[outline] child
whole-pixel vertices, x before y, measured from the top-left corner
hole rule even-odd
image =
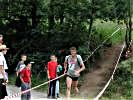
[[[60,97],[59,95],[60,91],[59,93],[59,87],[60,83],[59,85],[59,79],[57,79],[56,84],[56,97],[59,98]],[[61,75],[63,71],[63,67],[59,64],[57,68],[57,77]]]
[[[57,59],[55,55],[51,55],[50,57],[51,61],[48,62],[47,67],[48,67],[47,70],[48,79],[51,80],[56,78],[56,71],[58,64],[57,63]],[[52,98],[56,98],[55,94],[56,86],[56,80],[52,81],[49,83],[48,99],[49,98],[51,97],[52,94]]]
[[[24,61],[26,61],[27,57],[27,55],[23,54],[21,56],[21,61],[18,62],[18,64],[16,68],[16,73],[18,77],[19,72],[25,67]]]
[[[24,91],[30,89],[31,83],[31,67],[32,65],[30,61],[26,61],[23,63],[27,66],[20,72],[20,78],[22,83],[21,86],[21,91]],[[21,100],[30,100],[31,96],[30,90],[29,92],[25,93],[21,95]]]

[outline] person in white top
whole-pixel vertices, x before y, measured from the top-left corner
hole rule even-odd
[[[7,45],[0,45],[0,99],[4,99],[5,97],[6,95],[7,97],[7,92],[5,83],[9,82],[8,81],[7,74],[6,76],[5,70],[8,69],[6,61],[4,56],[7,52],[8,49],[10,49],[5,46]]]

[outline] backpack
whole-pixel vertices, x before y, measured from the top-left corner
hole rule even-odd
[[[58,65],[57,70],[57,75],[59,76],[63,74],[64,70],[62,66],[60,65]]]
[[[20,72],[17,77],[15,82],[15,86],[20,87],[22,82],[20,78]]]

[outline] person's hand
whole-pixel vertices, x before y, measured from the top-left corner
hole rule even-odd
[[[48,74],[48,78],[50,81],[50,76]]]
[[[8,79],[4,79],[4,83],[1,84],[6,85],[8,84]]]
[[[67,73],[67,70],[64,70],[64,74]]]
[[[5,83],[8,83],[8,79],[7,80],[6,78]]]
[[[30,88],[31,86],[31,81],[29,84]]]
[[[80,72],[79,71],[75,71],[75,75],[80,76]]]

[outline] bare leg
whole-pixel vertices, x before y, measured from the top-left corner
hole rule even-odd
[[[73,81],[74,91],[75,89],[76,94],[79,93],[78,85],[78,81]]]
[[[71,87],[72,83],[72,79],[68,77],[66,79],[67,88],[66,95],[66,100],[70,100]]]

